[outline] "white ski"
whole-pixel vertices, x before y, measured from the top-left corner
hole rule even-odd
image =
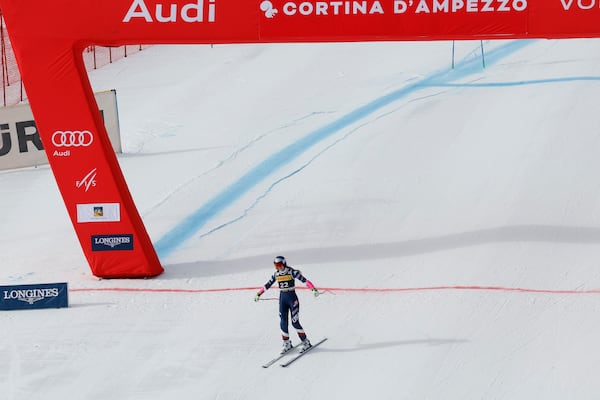
[[[261,366],[264,368],[267,368],[275,363],[290,353],[292,350],[293,349],[297,347],[297,345],[293,345],[288,351],[284,353],[279,355],[279,356],[274,358]]]
[[[303,352],[298,354],[281,365],[281,367],[286,367],[288,366],[303,356],[307,353],[327,340],[327,338],[323,338],[323,339],[314,344],[309,348]]]

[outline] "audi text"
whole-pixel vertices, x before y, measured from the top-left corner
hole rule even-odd
[[[160,3],[156,5],[153,14],[149,9],[144,0],[134,0],[130,6],[122,22],[127,23],[135,19],[136,20],[142,19],[147,23],[157,22],[162,23],[177,22],[179,17],[184,22],[192,23],[199,22],[215,22],[216,4],[216,0],[198,0],[194,3],[189,3],[184,5],[178,11],[178,5],[174,4],[164,5]]]

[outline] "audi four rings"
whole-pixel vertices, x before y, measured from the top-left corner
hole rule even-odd
[[[82,131],[56,131],[52,136],[52,142],[55,147],[87,147],[91,145],[93,141],[93,134],[87,130]]]

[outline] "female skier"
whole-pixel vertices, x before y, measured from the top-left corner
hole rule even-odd
[[[319,292],[311,282],[303,276],[301,272],[287,265],[286,259],[282,256],[277,256],[274,260],[274,264],[276,271],[267,282],[255,295],[255,301],[259,300],[261,295],[267,290],[277,281],[280,290],[279,303],[280,326],[283,340],[283,347],[280,354],[286,353],[293,347],[289,337],[288,324],[288,315],[291,314],[292,318],[292,325],[296,330],[299,337],[302,342],[300,350],[301,353],[310,348],[311,344],[306,335],[299,321],[299,301],[295,291],[295,278],[304,283],[312,292],[315,297],[319,296]]]

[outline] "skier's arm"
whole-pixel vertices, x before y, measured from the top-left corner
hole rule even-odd
[[[276,281],[275,274],[273,274],[270,280],[262,287],[259,290],[256,294],[254,299],[255,303],[257,301],[259,301],[261,295],[272,286],[275,281]]]
[[[260,297],[265,291],[265,287],[261,287],[257,293],[256,292],[254,300],[255,302],[259,301]]]
[[[315,297],[316,297],[320,294],[319,293],[317,289],[310,280],[306,279],[306,285],[312,292]]]
[[[306,284],[306,285],[312,292],[315,297],[316,297],[320,294],[319,293],[317,289],[312,282],[302,275],[302,273],[298,270],[294,270],[295,275],[294,277],[302,282]]]

